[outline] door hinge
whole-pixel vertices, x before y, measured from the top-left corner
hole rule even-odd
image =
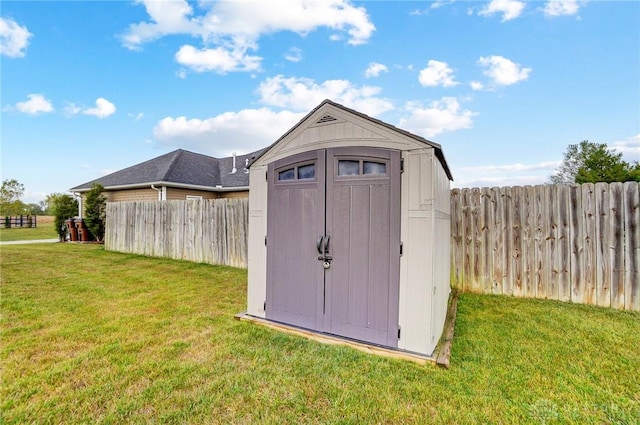
[[[268,181],[268,172],[265,172],[265,181]]]
[[[403,173],[404,171],[404,158],[401,158],[400,161],[400,172]]]
[[[401,336],[401,328],[402,327],[398,326],[398,331],[397,336],[399,340]]]
[[[400,256],[404,255],[403,254],[403,243],[401,240],[400,245]]]
[[[265,246],[267,246],[267,236],[265,236],[264,241]]]
[[[263,310],[266,311],[266,301],[265,299],[263,306]]]

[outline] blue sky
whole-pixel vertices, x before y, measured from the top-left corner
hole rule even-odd
[[[453,187],[545,184],[560,162],[568,145],[583,140],[609,144],[630,161],[640,160],[640,1],[616,1],[397,1],[297,0],[200,2],[174,1],[2,1],[0,8],[1,112],[1,179],[16,178],[26,186],[25,202],[39,202],[49,193],[60,192],[106,174],[180,148],[219,157],[250,152],[271,144],[326,97],[441,144],[454,177]]]

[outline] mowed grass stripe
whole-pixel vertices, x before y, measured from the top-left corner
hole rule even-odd
[[[99,245],[53,244],[2,247],[1,341],[2,385],[0,405],[3,423],[438,423],[447,424],[476,423],[609,423],[636,424],[640,415],[640,314],[546,301],[463,294],[460,300],[450,370],[364,354],[346,347],[328,346],[233,319],[233,315],[245,309],[246,270],[107,252]]]

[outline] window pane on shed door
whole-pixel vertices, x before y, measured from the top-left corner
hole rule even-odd
[[[294,168],[293,168],[282,171],[281,170],[278,174],[278,180],[282,181],[283,180],[291,180],[295,179],[295,177]]]
[[[359,175],[359,161],[347,160],[338,160],[338,176],[348,176]]]
[[[364,161],[363,166],[363,174],[386,174],[386,165],[385,163],[375,162]]]
[[[298,179],[311,179],[315,178],[315,164],[310,164],[298,167]]]

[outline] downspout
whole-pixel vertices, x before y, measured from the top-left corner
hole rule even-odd
[[[82,195],[77,193],[78,192],[72,192],[74,196],[78,198],[78,217],[82,217]]]
[[[161,188],[156,188],[154,184],[150,184],[152,189],[157,191],[158,193],[158,200],[161,201],[166,200],[166,186],[162,186]]]

